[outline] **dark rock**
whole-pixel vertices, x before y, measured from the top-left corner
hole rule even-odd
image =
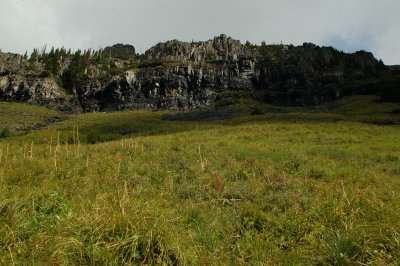
[[[50,106],[65,101],[65,96],[63,92],[59,87],[53,78],[37,78],[27,77],[19,75],[8,75],[0,77],[0,99],[4,101],[9,101],[26,102],[30,104],[42,105],[46,105]]]
[[[134,46],[130,45],[118,44],[112,45],[114,46],[104,48],[103,52],[105,56],[106,56],[125,59],[135,57],[136,53]]]
[[[345,95],[368,93],[377,94],[394,99],[393,95],[399,95],[397,87],[399,78],[393,77],[400,74],[391,70],[373,57],[369,52],[361,51],[351,54],[340,52],[331,47],[321,47],[308,43],[297,47],[290,45],[265,45],[258,46],[248,43],[244,44],[225,35],[221,35],[211,40],[203,42],[182,42],[175,40],[160,43],[146,51],[144,55],[136,55],[133,46],[119,44],[105,48],[103,52],[85,52],[81,54],[63,54],[56,59],[58,73],[49,71],[49,56],[43,56],[35,61],[29,60],[19,55],[0,53],[0,101],[22,101],[34,104],[53,106],[67,112],[79,112],[148,109],[171,109],[175,110],[196,109],[208,105],[216,99],[220,100],[227,95],[238,97],[245,95],[251,99],[274,104],[296,106],[310,106],[333,100]],[[383,87],[388,89],[382,93]]]

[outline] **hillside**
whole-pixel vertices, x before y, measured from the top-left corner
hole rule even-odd
[[[163,119],[169,112],[134,111],[64,115],[45,108],[18,104],[0,103],[0,119],[9,125],[23,123],[12,129],[12,136],[0,138],[0,264],[91,265],[308,265],[398,265],[400,248],[399,183],[400,144],[398,138],[400,119],[398,103],[382,103],[377,96],[353,96],[307,109],[258,104],[258,113],[249,114],[243,103],[235,106],[242,111],[232,117],[213,121],[172,121]],[[23,118],[29,114],[33,123],[41,123],[45,117],[63,116],[62,121],[47,123],[41,129],[27,128]],[[383,125],[380,121],[391,121],[390,125]]]
[[[188,43],[175,40],[157,44],[142,54],[137,54],[133,46],[119,44],[97,51],[89,50],[72,52],[63,48],[53,48],[49,51],[35,49],[30,56],[5,53],[0,53],[0,100],[26,103],[46,106],[65,112],[76,113],[98,111],[134,110],[197,109],[217,103],[224,106],[226,98],[249,99],[262,103],[277,104],[283,106],[312,106],[338,99],[346,95],[371,94],[380,96],[384,100],[399,101],[400,71],[395,67],[387,67],[370,53],[364,51],[348,54],[338,51],[331,47],[320,47],[306,42],[302,46],[255,44],[241,42],[225,35],[221,35],[209,41]]]

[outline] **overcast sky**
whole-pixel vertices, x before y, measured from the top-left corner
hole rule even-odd
[[[224,33],[243,42],[247,40],[257,44],[264,40],[268,43],[284,43],[301,44],[305,42],[313,42],[320,45],[329,45],[341,50],[351,52],[363,49],[373,52],[378,59],[382,59],[387,64],[400,64],[400,0],[219,0],[0,0],[0,47],[1,51],[23,53],[37,47],[62,46],[75,49],[98,48],[117,43],[133,44],[139,52],[143,52],[158,42],[173,39],[188,41],[195,40],[208,40],[219,34]]]

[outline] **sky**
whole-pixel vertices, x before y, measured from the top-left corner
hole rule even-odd
[[[387,64],[400,64],[400,0],[186,0],[0,0],[0,49],[4,52],[23,53],[38,48],[55,46],[76,49],[99,49],[116,43],[133,44],[138,52],[142,53],[147,49],[159,42],[174,39],[185,41],[208,40],[223,33],[243,42],[247,40],[255,44],[260,44],[262,40],[268,43],[281,43],[298,45],[304,42],[312,42],[322,46],[332,46],[342,51],[351,52],[361,50],[372,51],[377,59],[381,59]]]

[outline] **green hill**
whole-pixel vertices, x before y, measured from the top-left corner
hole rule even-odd
[[[236,110],[233,116],[211,120],[193,118],[185,121],[165,119],[166,112],[136,111],[66,115],[59,122],[48,118],[61,116],[47,109],[15,104],[0,104],[0,122],[13,130],[13,136],[0,139],[0,264],[91,265],[360,265],[398,265],[400,248],[400,176],[399,104],[382,103],[377,96],[354,96],[311,108],[289,108],[258,104],[256,112],[245,103],[224,107]]]

